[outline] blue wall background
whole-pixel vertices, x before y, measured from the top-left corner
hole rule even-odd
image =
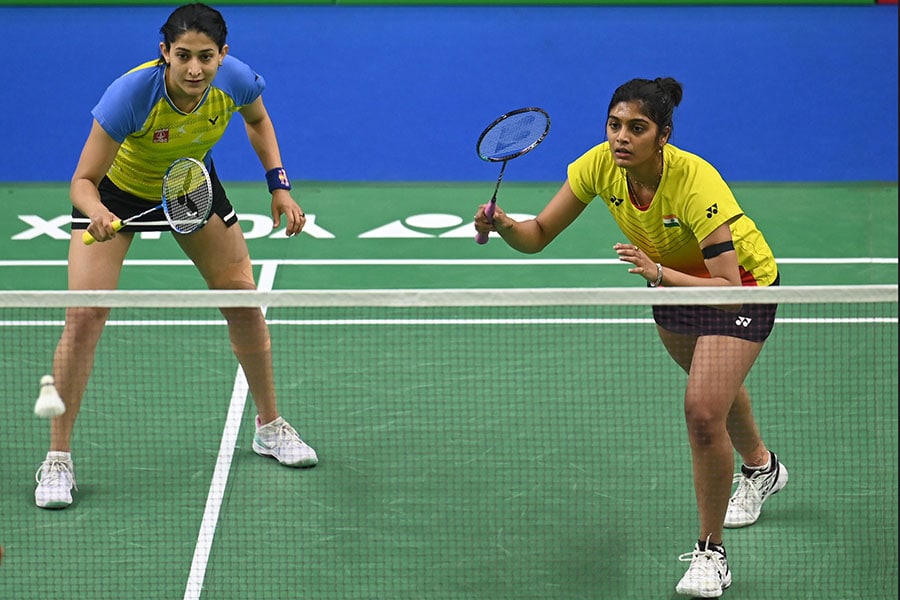
[[[232,53],[253,66],[269,83],[264,97],[278,130],[286,167],[294,179],[360,181],[474,181],[495,179],[498,168],[479,161],[473,147],[479,131],[500,113],[529,104],[546,108],[554,121],[550,135],[539,149],[509,165],[507,180],[562,181],[567,163],[603,138],[604,113],[615,86],[633,77],[671,75],[684,82],[685,98],[676,112],[673,143],[708,158],[731,181],[896,181],[898,177],[898,6],[836,7],[451,7],[223,6]],[[68,181],[90,126],[90,109],[113,78],[157,53],[158,31],[172,7],[0,8],[0,35],[5,42],[7,78],[0,104],[5,141],[0,148],[0,181]],[[218,171],[225,181],[262,180],[261,169],[237,120],[215,152]]]

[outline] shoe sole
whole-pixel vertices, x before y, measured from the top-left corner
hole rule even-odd
[[[54,502],[49,502],[42,504],[36,502],[36,506],[43,509],[54,510],[58,510],[66,508],[70,506],[73,502],[59,501]]]
[[[276,460],[281,464],[289,467],[298,468],[310,468],[315,466],[319,463],[317,458],[311,458],[305,459],[296,463],[289,463],[283,462],[273,453],[260,445],[254,440],[252,447],[255,453],[261,456],[265,456],[270,457]]]
[[[726,588],[723,587],[721,591],[715,592],[700,594],[694,592],[686,591],[688,592],[676,590],[676,592],[682,595],[687,596],[694,598],[716,598],[721,597],[723,593]]]
[[[729,577],[723,582],[720,590],[704,593],[699,593],[692,591],[685,591],[679,590],[676,586],[676,593],[695,598],[716,598],[721,597],[725,590],[729,588],[733,582],[729,572]]]
[[[772,492],[767,495],[763,502],[763,504],[770,498],[775,495],[785,487],[789,479],[789,474],[784,464],[779,462],[779,477]],[[758,520],[761,513],[762,505],[760,508],[760,513],[754,521],[735,523],[729,523],[726,521],[723,525],[725,528],[734,529],[746,527],[755,524]],[[783,477],[781,476],[783,472]]]

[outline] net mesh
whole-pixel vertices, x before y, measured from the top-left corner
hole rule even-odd
[[[895,597],[897,585],[897,285],[719,290],[405,290],[270,292],[0,292],[4,434],[0,439],[0,542],[7,548],[0,579],[1,598],[566,598],[669,598],[686,566],[676,558],[693,547],[698,528],[683,404],[686,377],[659,342],[649,304],[779,303],[775,328],[746,381],[763,438],[790,469],[791,483],[766,504],[759,522],[747,529],[726,530],[724,539],[735,581],[727,597],[757,599]],[[48,422],[32,415],[42,376],[49,373],[68,307],[113,307],[100,342],[72,442],[77,488],[72,506],[58,512],[35,508],[33,477],[48,448]],[[232,351],[220,307],[261,306],[270,326],[280,412],[319,453],[320,465],[310,470],[291,470],[252,452],[255,407]]]

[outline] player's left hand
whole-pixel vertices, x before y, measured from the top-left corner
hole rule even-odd
[[[627,270],[631,273],[643,276],[647,281],[652,282],[656,280],[658,272],[655,261],[651,260],[639,247],[631,244],[615,243],[614,248],[620,261],[631,263],[633,266]]]
[[[272,194],[272,202],[271,206],[273,225],[273,229],[277,229],[281,224],[281,216],[284,215],[286,221],[285,232],[289,238],[301,232],[306,222],[306,217],[304,212],[300,206],[294,200],[288,190],[280,189],[275,189]]]

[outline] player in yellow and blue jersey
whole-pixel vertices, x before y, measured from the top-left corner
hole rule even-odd
[[[634,79],[618,87],[609,103],[606,124],[607,140],[591,149],[569,165],[567,180],[535,219],[515,221],[497,206],[492,220],[485,216],[485,204],[476,212],[475,225],[479,232],[496,231],[512,248],[529,253],[539,252],[569,226],[596,197],[603,201],[629,242],[613,245],[620,260],[630,264],[629,272],[643,277],[649,286],[768,286],[780,283],[776,260],[762,233],[741,208],[720,174],[704,159],[668,144],[673,130],[672,113],[683,97],[682,85],[672,78]],[[744,304],[738,311],[702,306],[653,306],[659,336],[673,360],[689,374],[684,400],[701,531],[693,551],[680,557],[691,565],[676,587],[677,593],[704,598],[721,596],[732,580],[723,545],[723,528],[751,525],[758,519],[763,502],[786,485],[788,470],[764,444],[752,413],[749,395],[743,382],[773,327],[777,305]],[[735,449],[743,459],[737,489],[731,493]]]
[[[69,290],[114,290],[136,230],[171,230],[161,211],[155,211],[116,232],[112,222],[137,215],[160,202],[164,172],[175,158],[192,157],[205,163],[212,179],[213,213],[203,228],[186,235],[173,233],[175,239],[200,272],[210,289],[256,289],[248,248],[234,211],[217,176],[211,152],[236,112],[242,117],[250,143],[266,173],[274,227],[279,227],[283,217],[288,237],[302,231],[306,216],[290,194],[291,186],[282,163],[275,130],[261,97],[266,82],[247,65],[229,55],[226,24],[219,11],[200,3],[178,7],[161,28],[160,59],[140,65],[111,83],[92,112],[93,123],[71,182],[72,230],[86,230],[100,243],[85,245],[80,235],[71,237],[68,259]],[[67,410],[51,422],[50,448],[37,475],[36,504],[44,508],[63,508],[71,505],[75,481],[71,450],[72,431],[93,364],[95,351],[110,309],[92,308],[69,308],[53,362],[53,377]],[[318,462],[317,454],[278,413],[268,327],[260,308],[223,308],[233,351],[244,370],[258,414],[252,447],[259,455],[270,456],[287,466],[310,467]]]

